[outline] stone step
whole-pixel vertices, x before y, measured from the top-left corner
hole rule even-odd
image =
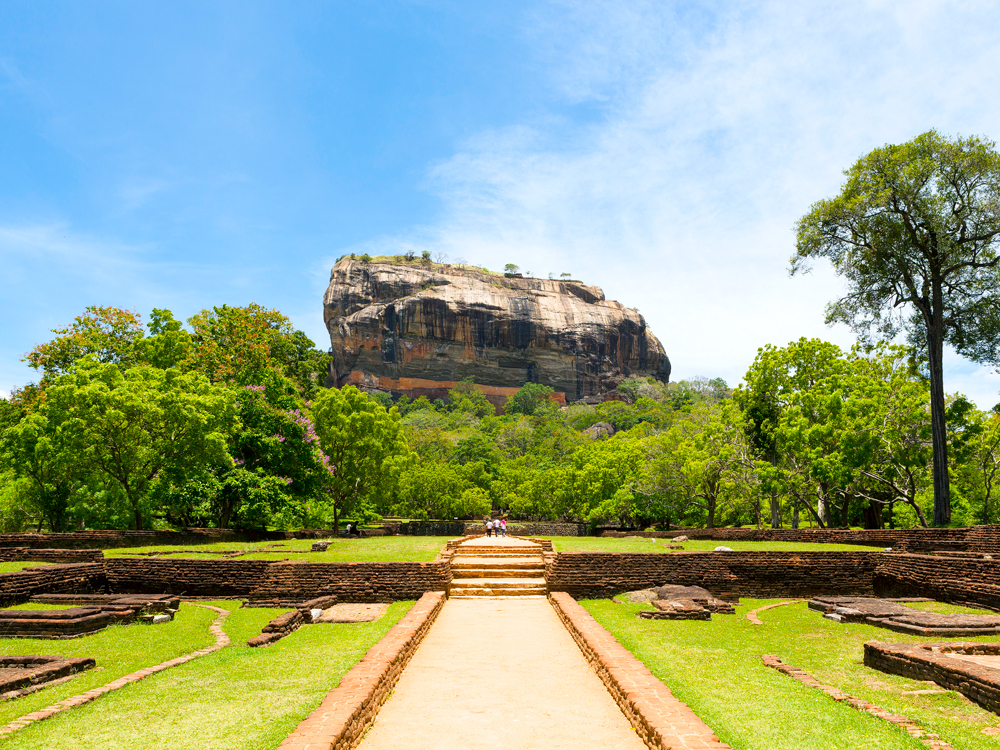
[[[453,568],[452,573],[453,579],[466,579],[495,577],[500,578],[513,578],[536,577],[544,581],[544,568],[536,566],[529,568],[512,568],[514,569],[492,567],[458,568]]]
[[[526,597],[531,596],[544,598],[547,594],[547,590],[543,587],[536,587],[520,589],[512,589],[491,587],[491,588],[482,587],[480,588],[470,588],[454,589],[449,592],[449,598],[495,597],[501,598],[506,597]]]
[[[516,596],[512,596],[492,594],[487,594],[466,595],[455,594],[448,597],[451,599],[480,599],[484,598],[499,599],[514,599],[518,600],[533,599],[547,599],[547,593],[529,594],[523,594]]]
[[[510,589],[547,587],[544,577],[509,577],[507,578],[465,578],[453,579],[451,584],[453,588],[467,588],[471,587],[500,588]]]
[[[452,561],[452,568],[486,567],[507,568],[515,568],[538,567],[543,566],[543,560],[539,557],[522,557],[503,559],[476,557],[464,557]]]
[[[484,553],[470,554],[457,554],[453,557],[453,561],[460,561],[472,558],[499,560],[534,559],[536,560],[543,559],[542,554],[526,554],[522,553],[517,555]]]

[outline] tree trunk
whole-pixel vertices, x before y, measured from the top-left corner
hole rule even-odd
[[[780,502],[775,492],[772,492],[770,499],[770,504],[771,528],[776,529],[781,528],[780,511]]]
[[[940,284],[935,284],[935,307],[932,313],[932,321],[927,330],[928,357],[930,376],[930,400],[932,424],[932,458],[934,502],[933,526],[947,526],[951,520],[950,487],[947,452],[947,439],[945,405],[945,395],[943,383],[943,337],[944,327],[940,302],[941,291]]]
[[[714,521],[715,517],[716,503],[714,496],[706,498],[707,514],[707,528],[711,529],[715,528]]]
[[[826,498],[823,488],[821,486],[817,488],[817,502],[816,515],[817,519],[824,528],[828,523],[828,512]]]
[[[793,508],[792,523],[792,529],[799,529],[800,525],[799,509],[796,504]]]

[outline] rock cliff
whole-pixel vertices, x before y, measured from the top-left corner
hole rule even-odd
[[[324,300],[324,318],[332,343],[331,384],[341,386],[353,383],[364,389],[435,398],[443,395],[458,381],[470,375],[492,401],[498,404],[528,381],[550,385],[566,402],[608,393],[630,375],[652,376],[667,382],[671,365],[658,339],[649,330],[641,314],[605,297],[600,288],[576,282],[502,276],[476,268],[420,262],[367,262],[346,257],[336,262]]]

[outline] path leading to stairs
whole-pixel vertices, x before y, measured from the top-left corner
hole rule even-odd
[[[483,750],[490,748],[601,750],[644,750],[644,746],[545,598],[526,597],[495,598],[477,597],[449,600],[396,685],[393,696],[386,702],[359,750]]]

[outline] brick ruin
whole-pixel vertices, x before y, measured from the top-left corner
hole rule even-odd
[[[729,613],[740,598],[814,598],[814,608],[913,634],[946,636],[1000,632],[1000,616],[946,616],[909,609],[885,599],[931,599],[1000,611],[1000,558],[993,559],[1000,545],[996,526],[968,529],[893,531],[891,541],[884,532],[796,531],[794,540],[786,530],[712,530],[713,538],[782,537],[780,541],[837,542],[892,547],[894,551],[783,551],[753,552],[556,553],[549,539],[540,540],[548,595],[606,599],[627,592],[654,590],[653,608],[639,615],[651,619],[707,619],[714,613]],[[60,550],[24,543],[24,535],[17,535],[17,546],[0,547],[2,560],[29,559],[55,563],[0,575],[0,607],[32,601],[74,605],[68,610],[0,611],[0,637],[75,637],[116,622],[128,622],[176,607],[179,598],[239,598],[249,606],[294,608],[274,619],[248,645],[267,646],[312,621],[316,611],[336,603],[367,603],[417,599],[450,588],[454,552],[464,537],[450,541],[432,562],[326,563],[231,559],[204,560],[146,556],[105,558],[101,551],[79,546]],[[955,687],[992,711],[1000,708],[1000,686],[986,679],[1000,672],[956,658],[956,644],[937,644],[937,649],[909,644],[868,644],[865,659],[869,666]],[[968,654],[1000,654],[1000,644],[974,644]]]
[[[171,596],[50,594],[43,594],[31,597],[32,602],[48,604],[73,605],[66,609],[42,610],[0,610],[0,638],[68,639],[90,634],[114,624],[130,624],[136,622],[156,623],[170,620],[179,607],[179,599]]]
[[[39,687],[61,680],[96,666],[95,660],[91,658],[74,658],[58,656],[12,656],[0,656],[0,699],[7,700],[32,692]]]

